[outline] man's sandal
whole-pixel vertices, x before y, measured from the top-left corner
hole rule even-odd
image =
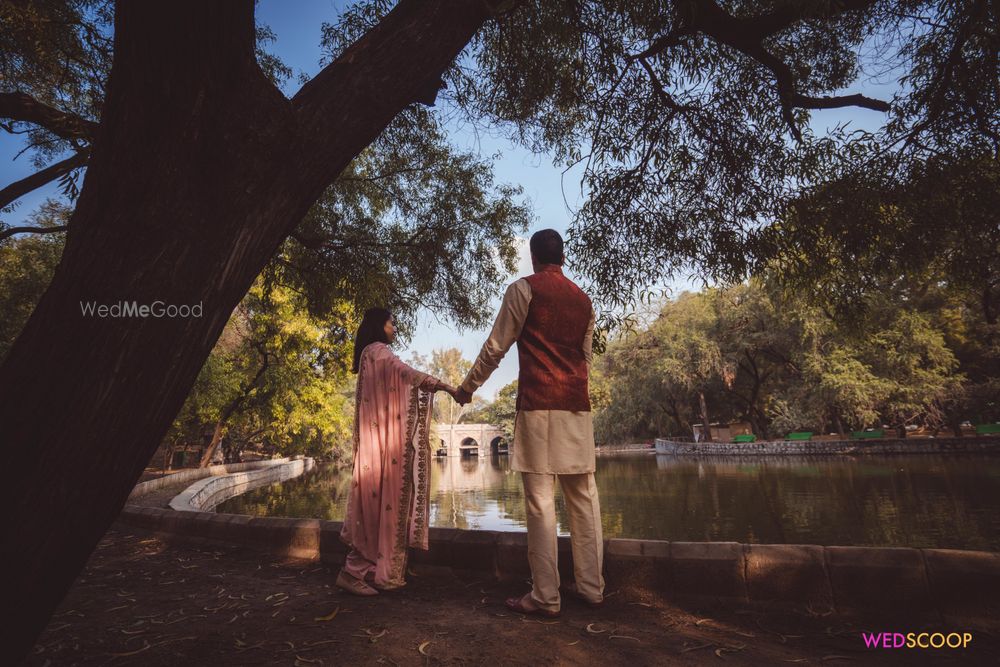
[[[535,615],[547,618],[556,618],[560,617],[560,612],[547,610],[536,606],[527,606],[526,601],[533,605],[535,605],[529,593],[519,598],[508,598],[505,602],[506,607],[518,613],[526,615]]]
[[[580,592],[575,582],[569,582],[562,585],[562,590],[572,596],[592,609],[598,609],[604,606],[604,601],[603,597],[600,601],[593,601],[583,596]]]
[[[378,591],[362,581],[350,575],[341,569],[335,582],[336,586],[354,595],[361,596],[371,596],[378,595]]]

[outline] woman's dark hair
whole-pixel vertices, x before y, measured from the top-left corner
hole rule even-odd
[[[544,229],[534,234],[529,241],[529,247],[537,262],[541,264],[546,264],[563,265],[563,240],[558,232],[552,229]]]
[[[354,339],[354,348],[352,372],[358,373],[361,355],[365,347],[374,342],[388,343],[389,341],[385,332],[385,324],[392,316],[389,310],[382,308],[371,308],[366,311]]]

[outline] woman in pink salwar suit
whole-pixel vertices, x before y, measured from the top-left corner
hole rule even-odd
[[[366,312],[356,337],[353,369],[357,374],[353,476],[341,538],[350,548],[345,565],[336,578],[338,586],[356,595],[375,595],[378,591],[404,586],[408,547],[428,548],[429,461],[430,455],[429,434],[434,391],[442,390],[454,394],[455,389],[433,377],[412,368],[400,360],[387,345],[395,339],[395,329],[391,314],[386,309],[371,309]]]

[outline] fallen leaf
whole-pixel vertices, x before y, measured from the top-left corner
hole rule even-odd
[[[624,639],[633,640],[639,642],[640,640],[638,638],[630,636],[619,635],[611,634],[613,635],[609,635],[609,639]]]
[[[262,641],[252,645],[248,645],[244,643],[242,646],[238,646],[236,650],[245,651],[257,648],[261,648],[266,642]]]
[[[713,645],[710,643],[704,643],[702,644],[685,648],[680,651],[680,653],[684,653],[710,647]]]
[[[419,645],[418,648],[418,652],[425,656],[429,656],[425,649],[432,642],[428,641],[425,641]]]
[[[110,653],[109,655],[113,657],[126,657],[138,654],[150,648],[151,645],[146,642],[142,648],[133,651],[121,653]]]
[[[565,645],[570,646],[572,646],[577,644],[581,641],[580,640],[576,640]]]
[[[600,634],[606,632],[606,630],[600,629],[594,629],[595,624],[591,623],[586,626],[587,632],[593,634]]]
[[[327,622],[333,620],[337,616],[340,611],[340,607],[339,606],[328,614],[324,616],[316,617],[315,616],[314,621],[321,622]]]

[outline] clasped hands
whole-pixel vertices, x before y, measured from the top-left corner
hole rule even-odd
[[[444,391],[450,395],[458,404],[463,406],[471,402],[472,394],[459,387],[457,388],[443,382],[438,382],[435,391]]]

